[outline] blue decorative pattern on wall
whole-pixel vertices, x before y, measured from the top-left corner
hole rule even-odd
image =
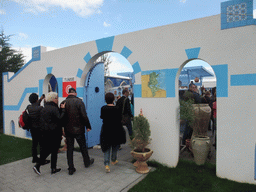
[[[133,86],[134,90],[134,97],[139,98],[143,97],[142,96],[142,91],[141,84],[136,84]]]
[[[76,76],[80,78],[81,78],[83,71],[80,69],[78,69],[77,74]]]
[[[77,87],[76,89],[77,93],[77,97],[83,97],[84,95],[84,88],[82,87]],[[85,101],[84,100],[84,102],[85,102]]]
[[[43,84],[44,80],[42,79],[40,79],[39,82],[39,98],[43,93]]]
[[[134,72],[134,74],[136,74],[140,72],[141,72],[141,68],[138,62],[137,62],[132,65]]]
[[[215,73],[217,81],[216,86],[217,92],[216,90],[217,94],[217,97],[228,97],[228,65],[215,65],[217,66],[212,66],[213,69]]]
[[[32,57],[33,61],[39,61],[41,58],[41,47],[39,46],[37,47],[32,48]]]
[[[197,59],[200,51],[200,47],[196,48],[186,49],[185,51],[187,55],[188,59]]]
[[[63,95],[63,78],[56,78],[58,85],[58,97],[62,97]]]
[[[49,67],[45,68],[47,69],[47,74],[51,74],[52,72],[53,67]]]
[[[221,5],[221,29],[225,29],[239,27],[243,26],[256,24],[256,20],[254,19],[253,18],[253,1],[251,0],[234,0],[232,1],[222,2]]]
[[[125,46],[124,46],[121,52],[121,56],[122,54],[126,59],[131,55],[132,51]]]
[[[4,106],[4,110],[19,111],[20,108],[22,103],[23,103],[24,100],[27,94],[32,93],[37,93],[38,91],[38,87],[32,87],[30,88],[25,88],[25,89],[20,99],[20,100],[17,105],[6,105]]]
[[[256,74],[242,74],[240,75],[231,75],[231,80],[230,78],[231,86],[249,86],[256,85]]]
[[[113,44],[114,40],[114,36],[110,37],[97,40],[96,39],[97,50],[98,48],[98,53],[105,51],[112,51]]]
[[[169,97],[175,97],[175,87],[176,87],[175,83],[175,79],[177,75],[178,69],[179,68],[176,68],[172,69],[167,69],[165,70],[166,80],[166,96]]]
[[[91,56],[89,52],[88,52],[84,58],[85,62],[88,63],[91,58]]]

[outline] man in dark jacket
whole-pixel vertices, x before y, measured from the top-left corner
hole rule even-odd
[[[69,175],[73,175],[73,174],[76,170],[74,166],[73,159],[74,140],[75,138],[79,146],[83,157],[84,165],[86,168],[93,164],[94,163],[94,159],[89,157],[85,138],[85,125],[88,133],[91,129],[91,127],[86,111],[85,106],[83,102],[80,98],[76,97],[77,95],[76,91],[74,88],[70,88],[68,96],[65,101],[62,102],[67,104],[66,105],[65,107],[66,111],[66,116],[64,124],[64,129],[67,141],[67,159],[69,168]]]
[[[125,125],[127,127],[129,134],[130,138],[131,138],[133,134],[131,120],[133,117],[131,110],[130,101],[128,97],[129,95],[129,91],[126,89],[125,88],[122,92],[123,96],[117,101],[116,105],[121,111],[123,115],[127,115],[128,117],[128,119]]]
[[[37,148],[39,144],[40,146],[40,151],[42,150],[41,141],[41,137],[42,135],[40,129],[40,113],[43,108],[44,107],[40,106],[41,101],[43,100],[45,96],[43,94],[39,100],[38,101],[38,96],[36,93],[32,93],[29,97],[29,100],[31,104],[27,106],[28,111],[29,115],[29,126],[32,138],[32,163],[34,163],[38,162],[39,159],[37,155]],[[46,164],[50,162],[49,160],[46,160],[45,163]]]

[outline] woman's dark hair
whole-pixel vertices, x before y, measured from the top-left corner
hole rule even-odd
[[[107,104],[112,104],[114,100],[115,99],[114,94],[109,92],[110,93],[106,93],[105,98]]]
[[[32,103],[36,103],[38,100],[38,95],[36,93],[32,93],[29,97],[29,102]]]

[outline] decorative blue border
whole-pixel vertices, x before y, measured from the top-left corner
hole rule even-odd
[[[77,72],[77,75],[75,75],[79,78],[81,78],[83,72],[84,71],[79,68]]]
[[[185,51],[187,55],[188,59],[197,59],[199,55],[200,49],[202,48],[198,47],[196,48],[186,49]]]
[[[141,68],[138,62],[137,62],[133,64],[132,67],[134,71],[134,74],[136,74],[140,72],[141,72]]]
[[[230,82],[232,87],[233,86],[251,86],[256,85],[256,74],[242,74],[238,75],[231,75]]]
[[[53,67],[49,67],[45,68],[47,69],[47,74],[51,74],[52,72]]]
[[[211,66],[213,69],[215,73],[217,81],[216,86],[217,97],[228,97],[228,65],[226,64],[222,65],[219,65]]]
[[[169,97],[175,97],[175,86],[176,88],[175,80],[177,75],[178,69],[179,68],[175,68],[171,69],[167,69],[165,70],[166,80],[166,95],[167,99]]]
[[[137,98],[141,98],[142,96],[142,89],[141,84],[135,84],[134,86],[133,84],[134,92],[134,97]]]
[[[95,41],[97,46],[98,52],[99,53],[106,51],[112,51],[113,44],[114,40],[114,36],[106,38],[104,38],[100,39]]]
[[[84,58],[82,59],[84,59],[87,64],[91,58],[91,56],[89,52],[88,52]]]
[[[132,53],[132,51],[125,46],[124,46],[120,54],[122,55],[127,59]]]

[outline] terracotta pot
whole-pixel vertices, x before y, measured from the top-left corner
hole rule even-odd
[[[136,168],[136,172],[143,174],[148,173],[149,171],[148,165],[147,165],[146,161],[150,158],[153,153],[153,151],[147,148],[146,147],[146,152],[142,152],[136,151],[136,149],[132,151],[131,152],[132,155],[137,161],[133,164]]]
[[[195,163],[198,165],[203,165],[205,162],[207,158],[208,154],[210,150],[210,138],[208,137],[194,137],[192,140],[192,147],[194,158]]]

